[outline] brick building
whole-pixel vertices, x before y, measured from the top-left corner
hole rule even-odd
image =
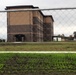
[[[31,10],[31,11],[29,10],[27,11],[13,11],[7,12],[7,41],[10,42],[17,42],[15,41],[19,42],[17,41],[28,42],[37,42],[48,41],[52,41],[53,31],[53,23],[54,21],[52,15],[45,15],[39,10],[33,10],[35,11]],[[31,5],[27,6],[10,6],[6,7],[6,10],[16,10],[31,9],[40,9],[37,7],[35,7]]]

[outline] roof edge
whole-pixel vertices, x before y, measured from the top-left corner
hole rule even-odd
[[[38,8],[40,7],[35,7],[32,5],[19,5],[17,6],[6,6],[5,10],[11,9],[15,8],[13,9],[22,8]]]
[[[44,17],[51,17],[53,22],[54,22],[53,16],[51,15],[44,15]]]

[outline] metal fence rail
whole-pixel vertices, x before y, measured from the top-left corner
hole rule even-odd
[[[42,39],[44,38],[46,42],[47,41],[66,41],[70,40],[73,41],[75,40],[76,32],[75,34],[76,30],[76,9],[75,7],[73,8],[53,8],[49,9],[51,8],[45,9],[27,9],[9,10],[0,11],[0,40],[1,38],[0,42],[3,38],[4,39],[7,41],[7,39],[10,39],[11,41],[12,38],[16,40],[13,41],[12,39],[13,43],[15,41],[24,41],[24,39],[28,39],[27,41],[36,41],[34,42],[38,41],[36,42],[40,41],[39,42],[45,41]],[[47,24],[42,21],[44,20],[42,16],[41,17],[42,13],[44,15],[52,16],[53,20],[54,20],[53,24],[53,28],[52,25],[50,28],[50,24]],[[46,35],[44,36],[45,35],[41,33],[45,33],[48,34],[48,35]],[[39,13],[35,11],[39,11],[41,13]],[[20,25],[26,25],[26,26],[21,27],[23,26]],[[8,16],[9,12],[10,14],[10,16]],[[8,36],[8,32],[9,34],[11,36]],[[20,35],[22,37],[19,37],[19,33]],[[9,26],[7,25],[11,25],[11,27]],[[32,11],[33,14],[31,14]],[[34,27],[31,26],[34,25]],[[42,27],[44,26],[45,28]],[[31,32],[33,31],[34,33]],[[30,40],[29,39],[27,38],[30,38]],[[47,40],[48,39],[49,39],[51,40]],[[29,13],[27,13],[28,11]],[[51,35],[49,36],[47,36],[49,35]],[[51,37],[51,39],[49,38]],[[11,42],[10,40],[9,42]],[[34,17],[31,17],[32,16]],[[9,18],[10,17],[10,20]],[[20,26],[20,29],[19,27]],[[45,31],[47,32],[44,32]],[[12,34],[14,35],[11,35]],[[24,35],[25,34],[27,35]],[[14,36],[16,37],[13,37]]]

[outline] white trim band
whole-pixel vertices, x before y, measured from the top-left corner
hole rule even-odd
[[[76,53],[76,51],[0,51],[0,53]]]

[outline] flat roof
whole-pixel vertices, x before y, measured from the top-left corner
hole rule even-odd
[[[51,17],[54,23],[54,21],[53,16],[51,15],[44,15],[44,17]]]
[[[35,7],[32,5],[20,5],[18,6],[6,6],[5,10],[14,9],[18,9],[22,8],[20,9],[24,8],[22,9],[27,8],[31,8],[35,9],[35,8],[39,9],[39,7]],[[42,17],[51,17],[54,23],[54,20],[52,16],[53,15],[44,15],[41,10],[35,10],[38,11],[44,16]]]
[[[6,8],[6,10],[11,9],[12,9],[15,8],[13,9],[20,8],[38,8],[40,7],[35,7],[32,5],[21,5],[17,6],[6,6],[5,10]]]

